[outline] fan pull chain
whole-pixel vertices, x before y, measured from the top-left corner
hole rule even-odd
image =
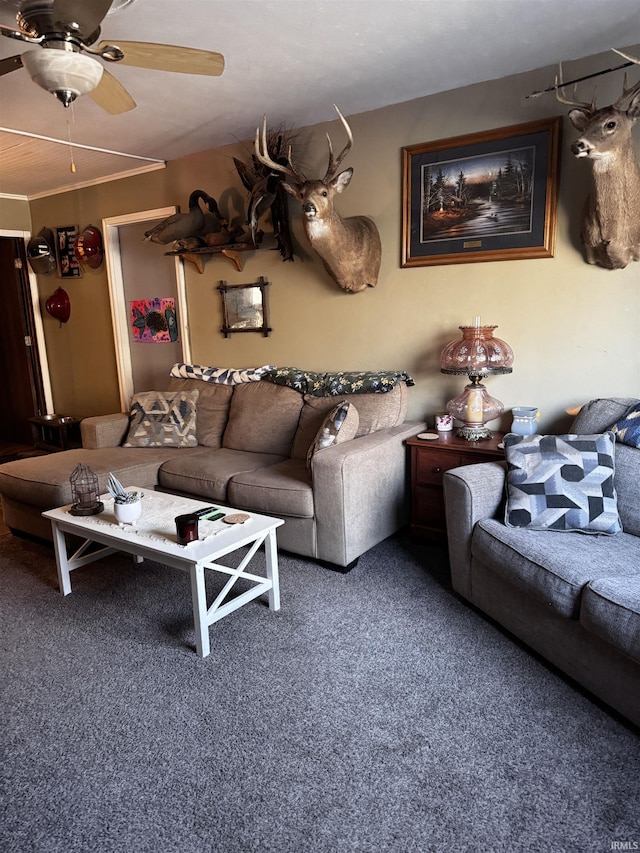
[[[71,139],[71,129],[70,122],[67,118],[68,139],[70,155],[70,169],[71,173],[76,174],[76,165],[74,161],[73,147]],[[75,116],[73,110],[73,104],[71,104],[71,110],[72,120],[75,121]]]

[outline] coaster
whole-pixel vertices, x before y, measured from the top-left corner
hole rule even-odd
[[[423,440],[438,440],[439,438],[440,437],[436,434],[430,433],[422,433],[417,435],[417,438]]]
[[[222,520],[229,524],[239,524],[243,523],[250,518],[250,515],[243,513],[238,513],[236,514],[226,515]]]

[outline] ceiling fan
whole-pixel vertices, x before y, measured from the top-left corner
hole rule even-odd
[[[127,91],[94,56],[106,61],[150,69],[210,76],[222,75],[225,60],[221,54],[205,50],[146,42],[119,41],[117,45],[102,41],[96,45],[101,33],[101,25],[108,12],[128,4],[131,0],[23,0],[19,2],[8,0],[20,9],[16,16],[18,30],[0,24],[0,34],[38,47],[19,54],[0,60],[0,77],[24,66],[34,82],[54,94],[66,108],[80,95],[87,94],[109,114],[119,114],[134,108],[136,103]]]

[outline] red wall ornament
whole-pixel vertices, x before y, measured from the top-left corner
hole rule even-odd
[[[59,287],[47,300],[45,305],[47,312],[61,323],[65,323],[69,320],[71,312],[70,300],[68,295],[65,290]]]

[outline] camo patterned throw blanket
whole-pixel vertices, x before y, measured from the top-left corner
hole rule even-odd
[[[215,367],[177,363],[170,370],[170,377],[189,379],[198,379],[206,382],[232,385],[261,380],[292,388],[300,393],[318,397],[368,393],[384,393],[390,391],[401,381],[412,387],[415,383],[406,371],[373,371],[322,373],[300,369],[295,367],[278,367],[270,364],[255,368],[240,369]]]
[[[269,370],[262,375],[263,380],[292,388],[300,393],[319,397],[371,393],[384,393],[392,390],[399,382],[404,381],[409,386],[416,384],[406,371],[375,371],[320,373],[292,367],[277,367]]]

